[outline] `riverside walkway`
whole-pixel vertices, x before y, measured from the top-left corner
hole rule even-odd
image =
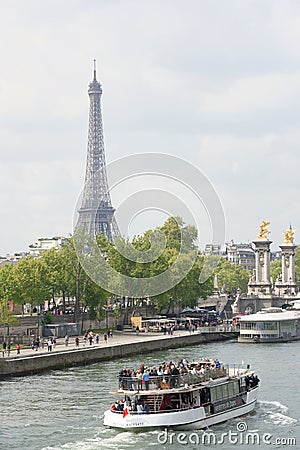
[[[97,361],[123,357],[135,354],[140,354],[158,350],[183,347],[208,342],[232,339],[236,338],[238,333],[235,331],[227,331],[221,328],[207,329],[203,329],[193,332],[179,330],[174,332],[172,335],[154,332],[141,333],[125,332],[116,332],[105,342],[102,334],[98,344],[94,343],[90,345],[89,340],[85,344],[82,336],[80,340],[79,346],[75,346],[75,337],[70,337],[68,346],[65,345],[64,338],[57,339],[56,347],[52,346],[52,351],[48,351],[47,345],[37,350],[29,348],[21,348],[20,354],[17,354],[16,350],[11,351],[10,355],[5,354],[4,357],[0,356],[0,378],[36,373],[45,370],[62,368],[81,364],[88,364]]]

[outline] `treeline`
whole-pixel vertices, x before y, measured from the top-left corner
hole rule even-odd
[[[134,296],[135,291],[133,281],[143,278],[152,279],[160,274],[166,274],[174,266],[177,270],[172,272],[175,282],[180,276],[179,272],[190,264],[190,268],[186,276],[179,282],[166,291],[150,296],[151,303],[160,310],[166,310],[177,304],[183,307],[193,307],[197,304],[199,297],[205,298],[213,292],[214,275],[217,274],[219,286],[228,292],[235,291],[238,287],[246,293],[249,273],[240,266],[232,264],[221,258],[203,256],[196,246],[197,232],[195,227],[184,224],[181,218],[169,218],[161,227],[147,231],[141,236],[134,237],[131,241],[120,239],[113,244],[102,235],[97,236],[97,244],[101,255],[115,271],[125,276],[127,283],[115,290],[106,287],[114,285],[115,279],[104,285],[96,282],[87,274],[78,258],[75,237],[69,237],[61,249],[50,249],[37,258],[30,256],[22,259],[16,264],[5,264],[0,271],[0,322],[7,323],[9,313],[7,305],[9,300],[21,305],[28,303],[34,308],[52,299],[54,303],[57,296],[62,298],[62,309],[65,309],[67,298],[75,298],[75,309],[78,313],[80,305],[88,306],[90,318],[103,318],[108,297],[113,303],[117,296],[115,292],[122,291],[124,296]],[[98,264],[88,254],[89,264]],[[180,257],[181,264],[178,269],[175,263]],[[147,297],[148,293],[144,292],[143,296]],[[161,252],[162,241],[164,245]]]

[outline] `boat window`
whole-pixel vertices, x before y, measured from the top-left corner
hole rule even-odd
[[[225,384],[218,386],[212,387],[211,390],[211,400],[212,402],[226,398],[234,396],[233,391],[233,383],[228,383],[230,384]]]
[[[233,389],[234,395],[238,395],[240,391],[239,388],[239,384],[238,380],[237,380],[233,382]]]
[[[244,377],[243,376],[240,380],[240,383],[241,391],[245,391],[246,389],[246,382]]]
[[[233,383],[234,382],[230,382],[229,384],[228,382],[228,395],[229,397],[233,397],[234,396]]]
[[[210,391],[211,395],[211,401],[213,402],[217,400],[217,392],[216,387],[212,387]]]
[[[223,387],[223,398],[228,398],[229,395],[228,390],[228,384],[224,384]]]
[[[200,398],[201,404],[204,404],[208,402],[213,401],[211,395],[215,396],[215,392],[212,394],[211,393],[209,388],[205,388],[200,390]],[[210,390],[213,391],[213,389]]]
[[[216,388],[217,394],[217,398],[218,400],[223,398],[223,386],[221,385],[222,386],[217,386]]]

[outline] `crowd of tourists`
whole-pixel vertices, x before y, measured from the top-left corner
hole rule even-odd
[[[182,359],[176,362],[171,359],[168,363],[164,362],[157,367],[147,368],[143,362],[138,369],[133,369],[123,368],[119,373],[119,388],[123,390],[149,390],[150,384],[156,389],[171,389],[184,384],[191,379],[199,377],[203,379],[207,375],[213,378],[223,375],[224,369],[218,359],[210,360],[201,360],[197,362],[192,361],[190,364],[186,359]]]

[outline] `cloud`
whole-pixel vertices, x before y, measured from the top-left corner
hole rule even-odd
[[[275,241],[281,242],[281,231],[290,221],[297,230],[300,217],[296,207],[299,190],[298,169],[300,66],[300,4],[294,1],[266,0],[190,1],[168,0],[164,1],[116,0],[104,1],[64,0],[25,1],[12,0],[2,5],[1,24],[0,96],[0,142],[2,191],[0,195],[2,207],[0,253],[23,249],[41,235],[65,234],[70,231],[75,201],[83,186],[87,146],[88,102],[87,87],[92,77],[92,59],[97,58],[98,76],[103,85],[103,118],[107,161],[129,154],[149,151],[164,152],[183,157],[203,170],[217,188],[226,212],[228,237],[239,240],[255,238],[259,221],[268,215],[274,228]]]

